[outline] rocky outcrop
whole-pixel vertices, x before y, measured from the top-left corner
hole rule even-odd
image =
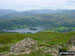
[[[41,46],[40,48],[44,53],[49,54],[53,56],[58,56],[59,52],[59,48],[58,45],[50,45],[46,46]]]
[[[10,51],[13,52],[9,54],[13,54],[15,55],[24,54],[29,54],[37,50],[39,50],[43,51],[43,53],[53,54],[51,55],[56,56],[58,56],[59,51],[58,47],[53,45],[49,46],[38,46],[38,42],[30,38],[26,38],[23,40],[18,42],[10,48]]]
[[[57,48],[52,48],[44,50],[44,53],[47,53],[52,55],[53,56],[58,56],[59,52],[59,49]],[[46,46],[46,48],[47,48],[47,47]]]
[[[75,37],[71,37],[71,38],[68,43],[70,45],[74,45],[75,47]]]
[[[69,41],[68,43],[69,47],[69,51],[75,51],[75,37],[72,37]]]
[[[30,38],[27,38],[23,40],[19,42],[18,42],[10,48],[10,51],[15,53],[19,53],[24,52],[24,54],[29,54],[34,51],[38,49],[38,44],[37,46],[38,42]]]

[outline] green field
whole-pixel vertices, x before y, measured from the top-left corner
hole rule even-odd
[[[42,31],[45,32],[67,32],[74,31],[75,29],[75,27],[58,27],[56,28],[49,28],[49,29]]]

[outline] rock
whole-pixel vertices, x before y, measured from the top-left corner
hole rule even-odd
[[[19,53],[24,52],[25,54],[29,54],[34,51],[38,49],[38,45],[37,47],[38,42],[30,38],[25,38],[25,39],[19,42],[18,42],[10,48],[10,51],[15,53]]]
[[[52,53],[50,53],[54,56],[58,56],[59,52],[59,50],[57,49],[52,49]]]
[[[74,45],[75,47],[75,37],[73,37],[69,40],[68,44],[70,45]]]
[[[73,37],[69,40],[68,44],[69,46],[69,50],[67,51],[75,51],[75,37]]]
[[[3,47],[4,45],[5,44],[0,44],[0,47]]]
[[[52,46],[48,45],[50,46],[44,46],[40,48],[43,49],[43,52],[49,54],[51,54],[53,56],[58,56],[59,52],[59,48],[57,46],[53,45]]]
[[[75,46],[71,45],[73,46],[69,47],[69,50],[67,51],[75,51]]]

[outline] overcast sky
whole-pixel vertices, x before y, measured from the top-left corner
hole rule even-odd
[[[55,9],[53,10],[58,9],[75,9],[75,0],[0,0],[0,9],[12,9],[21,11],[22,9],[22,11],[27,10],[32,10],[45,9]]]

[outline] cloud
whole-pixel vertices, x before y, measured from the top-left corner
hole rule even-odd
[[[75,0],[0,0],[0,8],[9,9],[23,10],[31,10],[35,9],[33,10],[38,9],[67,9],[65,8],[71,9],[71,8],[75,9],[74,4],[75,6],[74,2],[75,4]]]
[[[64,2],[64,4],[62,8],[69,9],[75,9],[75,0],[66,0],[68,1]]]
[[[71,5],[75,5],[75,0],[70,0],[66,2],[66,4]]]

